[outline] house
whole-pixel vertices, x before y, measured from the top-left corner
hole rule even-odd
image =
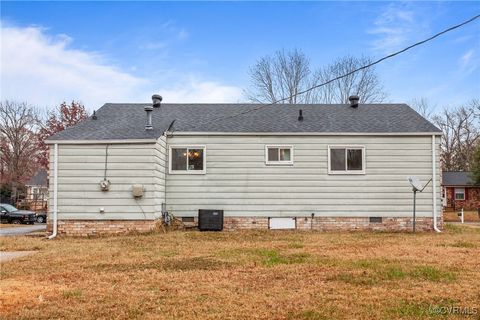
[[[41,211],[46,209],[47,205],[48,197],[48,174],[47,170],[42,168],[37,171],[26,183],[26,195],[25,200],[31,210],[37,210]]]
[[[471,172],[464,172],[454,171],[452,172],[444,171],[442,175],[443,206],[447,209],[451,209],[455,210],[460,209],[475,209],[480,208],[480,185],[474,185],[471,176]]]
[[[51,150],[50,217],[58,219],[49,221],[49,229],[58,228],[58,232],[75,235],[123,232],[129,230],[145,231],[152,229],[165,210],[186,223],[196,223],[199,209],[224,210],[224,229],[251,228],[274,228],[279,225],[288,228],[326,230],[405,230],[411,228],[413,195],[407,176],[416,176],[424,183],[433,178],[423,192],[417,195],[417,227],[429,231],[442,225],[440,194],[439,148],[441,131],[405,104],[358,104],[358,97],[352,97],[351,104],[292,104],[270,105],[242,104],[164,104],[159,95],[153,95],[153,104],[107,103],[90,118],[51,137],[48,141]]]

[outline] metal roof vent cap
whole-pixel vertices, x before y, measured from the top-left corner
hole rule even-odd
[[[147,121],[145,126],[145,130],[151,130],[153,129],[152,122],[152,118],[153,106],[149,105],[148,105],[144,107],[145,112],[146,110],[147,116]]]
[[[153,95],[152,96],[152,103],[154,108],[157,108],[161,106],[161,103],[163,99],[162,96],[158,95],[159,94],[155,94]]]
[[[303,113],[302,109],[299,109],[298,121],[302,121],[304,120]]]
[[[359,104],[359,96],[355,95],[351,95],[353,96],[349,96],[348,100],[350,101],[350,106],[353,108],[357,108]]]

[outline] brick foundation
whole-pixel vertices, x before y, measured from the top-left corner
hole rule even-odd
[[[408,217],[387,218],[383,218],[381,223],[370,222],[369,217],[313,217],[296,217],[296,230],[303,230],[332,231],[388,231],[393,232],[408,231],[412,231],[412,218]],[[117,234],[123,234],[131,232],[146,232],[154,230],[157,225],[157,221],[147,220],[62,220],[58,222],[58,235],[77,236],[110,235]],[[269,225],[268,217],[224,217],[224,230],[228,231],[252,229],[262,229],[267,230]],[[416,231],[433,231],[433,218],[420,217],[416,219]],[[184,223],[184,225],[192,227],[198,225],[197,217],[193,222]],[[443,220],[441,215],[438,220],[438,228],[443,229]],[[52,229],[51,221],[48,221],[47,229],[50,233]]]
[[[155,229],[157,221],[151,220],[58,220],[58,235],[75,236],[83,236],[106,235],[125,234],[131,232],[148,232]],[[47,230],[52,233],[53,227],[52,222],[50,219],[47,223]]]
[[[409,217],[383,218],[381,223],[371,223],[368,217],[314,217],[312,221],[311,217],[296,217],[296,230],[341,231],[353,231],[357,230],[362,231],[408,231],[412,230],[412,225],[413,219]],[[242,229],[268,229],[269,224],[268,217],[224,217],[224,230],[228,231]],[[433,218],[418,217],[416,220],[416,231],[429,231],[433,230]],[[443,230],[443,219],[441,215],[437,220],[437,226]]]
[[[408,231],[412,230],[412,218],[383,218],[381,223],[374,223],[370,222],[368,217],[317,217],[313,218],[307,217],[297,217],[296,222],[296,230],[339,231],[402,231]],[[224,221],[224,230],[247,229],[268,229],[268,218],[247,217],[235,218],[226,217]],[[416,218],[416,230],[421,231],[429,231],[433,229],[433,218]],[[439,221],[438,226],[443,227],[443,221]]]

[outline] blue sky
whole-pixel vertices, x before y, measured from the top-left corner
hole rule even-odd
[[[480,2],[192,2],[1,2],[2,56],[2,99],[26,100],[41,107],[49,107],[65,100],[81,100],[92,111],[105,102],[147,102],[152,93],[162,93],[165,102],[234,102],[246,100],[241,91],[249,85],[248,68],[261,56],[274,53],[278,49],[301,49],[310,59],[313,67],[322,67],[338,57],[347,55],[381,57],[479,13]],[[408,102],[415,98],[424,97],[440,107],[465,102],[480,95],[480,21],[477,21],[423,46],[379,65],[377,69],[392,102]]]

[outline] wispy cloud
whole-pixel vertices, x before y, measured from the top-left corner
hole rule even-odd
[[[39,27],[19,27],[0,23],[1,33],[1,100],[7,99],[25,101],[40,107],[52,107],[63,101],[80,100],[91,110],[97,108],[106,102],[129,102],[148,101],[152,93],[161,93],[167,102],[218,102],[237,101],[241,96],[240,88],[226,84],[197,75],[180,73],[173,70],[167,70],[171,76],[167,79],[157,79],[153,77],[146,77],[132,74],[136,70],[132,66],[129,71],[123,70],[111,63],[107,57],[97,52],[85,51],[71,48],[74,40],[67,35],[49,35],[46,29]]]
[[[242,91],[239,87],[222,84],[218,82],[202,80],[195,76],[191,75],[186,77],[181,82],[171,86],[164,86],[158,90],[164,97],[168,97],[169,102],[211,103],[228,102],[239,102],[242,97]]]
[[[418,33],[425,29],[425,22],[419,23],[414,10],[403,4],[392,3],[386,6],[385,8],[374,22],[374,27],[366,31],[375,37],[375,38],[372,42],[373,49],[382,53],[391,53],[410,43],[414,38],[418,37]]]
[[[475,71],[480,65],[480,59],[476,53],[475,49],[470,49],[466,52],[459,58],[458,62],[460,67],[460,71],[464,73],[469,74]]]

